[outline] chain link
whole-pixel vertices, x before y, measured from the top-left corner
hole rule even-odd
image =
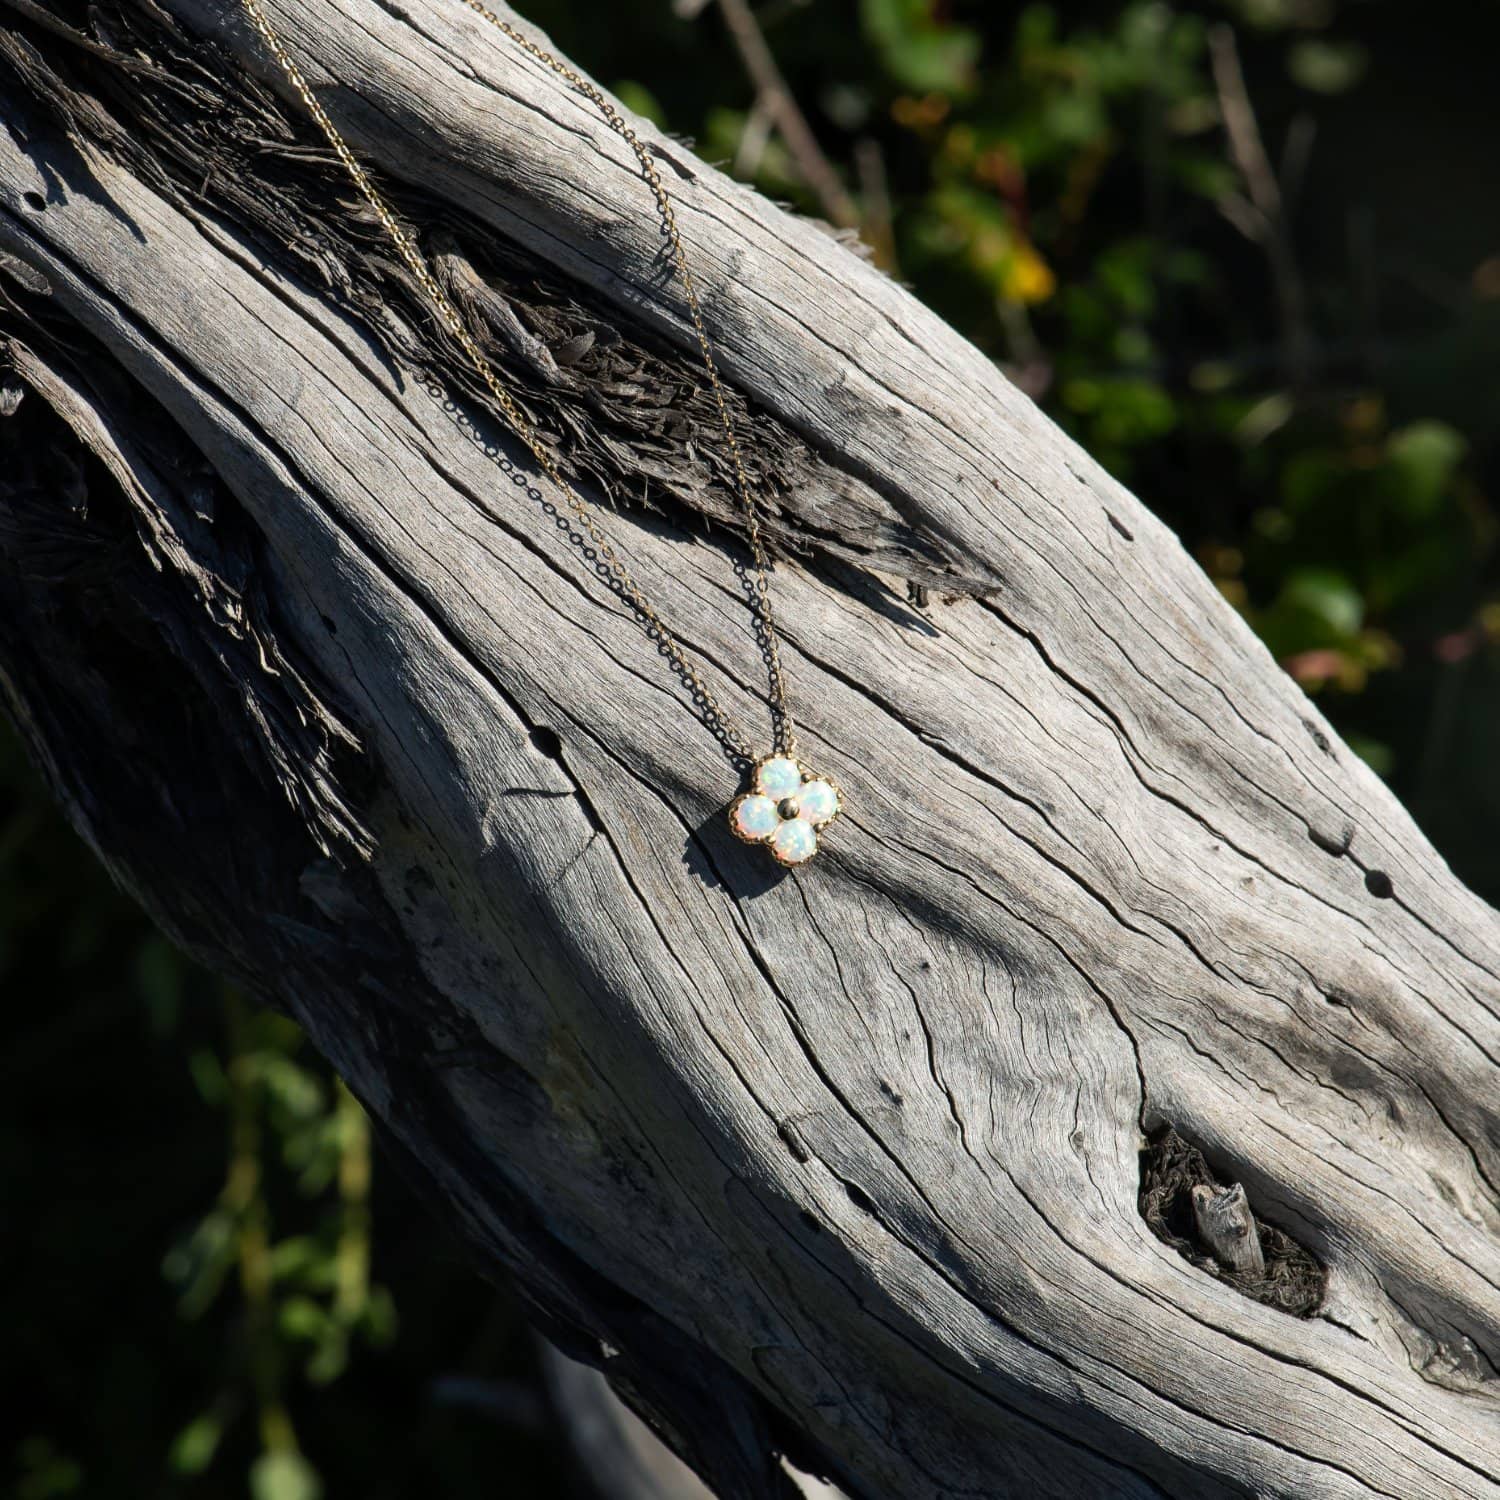
[[[609,576],[644,621],[648,633],[692,690],[692,697],[732,754],[748,764],[759,758],[682,650],[673,633],[647,599],[601,525],[596,510],[573,488],[519,406],[502,384],[457,311],[432,274],[410,233],[401,225],[356,158],[287,51],[258,0],[242,0],[248,15],[353,181],[373,209],[396,248],[511,426],[549,480],[557,486],[595,546]],[[591,101],[632,150],[655,199],[662,226],[683,290],[726,440],[755,570],[751,598],[756,631],[769,673],[774,749],[793,756],[796,744],[783,675],[768,581],[768,566],[759,519],[711,343],[670,200],[648,149],[600,89],[475,0],[462,2]]]

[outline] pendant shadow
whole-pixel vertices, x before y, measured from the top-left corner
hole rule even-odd
[[[723,889],[736,899],[751,899],[765,894],[793,874],[791,869],[778,863],[767,850],[748,844],[734,836],[721,809],[702,821],[684,844],[684,862],[690,873],[710,889]]]

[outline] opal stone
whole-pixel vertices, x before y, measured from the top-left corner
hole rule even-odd
[[[804,772],[799,762],[787,755],[773,754],[755,764],[752,791],[731,805],[730,818],[735,832],[748,841],[768,844],[780,863],[797,866],[811,859],[819,850],[818,828],[832,820],[841,810],[841,796],[832,783]]]
[[[757,775],[757,790],[775,802],[798,793],[802,784],[801,772],[797,762],[787,757],[778,756],[767,759],[760,764]]]
[[[736,829],[745,838],[757,841],[768,839],[775,833],[782,822],[776,804],[770,797],[762,795],[751,795],[742,799],[736,806],[733,816]]]
[[[804,783],[797,797],[800,809],[799,816],[815,825],[826,823],[839,811],[839,797],[834,787],[826,781],[819,779]]]
[[[811,858],[817,851],[818,846],[817,835],[811,824],[800,817],[780,822],[771,840],[773,850],[784,863],[799,864]]]

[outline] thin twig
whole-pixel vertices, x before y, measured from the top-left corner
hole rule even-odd
[[[823,152],[789,88],[746,0],[718,0],[719,8],[748,75],[757,90],[760,105],[770,114],[804,182],[817,198],[824,216],[839,227],[859,228],[861,221],[860,211]]]
[[[1212,68],[1222,116],[1234,160],[1244,180],[1252,202],[1269,226],[1279,217],[1281,210],[1281,191],[1262,139],[1244,78],[1233,29],[1221,23],[1211,28],[1209,39]]]
[[[899,267],[894,236],[893,213],[883,152],[874,137],[861,137],[855,147],[855,160],[864,212],[863,236],[871,247],[876,264],[892,276],[899,277]]]
[[[1234,33],[1230,26],[1220,23],[1209,30],[1211,65],[1231,155],[1245,185],[1248,199],[1230,198],[1221,203],[1221,210],[1246,236],[1264,247],[1268,257],[1279,308],[1288,378],[1295,386],[1305,382],[1313,343],[1307,326],[1305,297],[1292,246],[1282,189],[1267,154],[1244,77]]]
[[[757,97],[746,118],[733,162],[733,174],[743,179],[752,179],[758,174],[765,151],[775,126],[775,121],[763,95]]]

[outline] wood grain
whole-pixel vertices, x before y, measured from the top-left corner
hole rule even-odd
[[[1161,526],[953,331],[862,259],[636,122],[665,167],[726,375],[756,433],[781,558],[774,581],[804,758],[844,786],[848,808],[814,867],[789,876],[731,838],[721,811],[740,786],[649,641],[552,519],[558,498],[481,409],[394,278],[384,313],[368,230],[346,216],[319,245],[271,229],[336,184],[307,124],[243,76],[280,83],[237,7],[197,0],[103,7],[154,52],[68,38],[13,0],[0,176],[0,276],[23,400],[4,483],[0,667],[7,705],[100,854],[185,941],[297,1016],[379,1120],[389,1148],[487,1262],[512,1273],[553,1335],[598,1366],[722,1495],[784,1494],[779,1451],[857,1496],[1493,1497],[1499,1495],[1500,929]],[[667,402],[654,446],[604,354],[537,337],[546,316],[606,330],[642,369],[688,379],[691,339],[633,160],[582,99],[447,0],[267,0],[328,108],[411,213],[457,235],[454,267],[500,265],[467,308],[562,446],[574,435],[632,566],[738,719],[768,723],[720,470],[663,455],[713,438],[690,394]],[[1144,1134],[1170,1123],[1329,1272],[1320,1315],[1293,1319],[1203,1274],[1151,1234],[1136,1207]],[[237,180],[194,184],[154,122],[208,108],[256,124]],[[82,513],[35,450],[48,431],[95,495]],[[902,602],[905,579],[946,587],[954,602],[921,612]]]

